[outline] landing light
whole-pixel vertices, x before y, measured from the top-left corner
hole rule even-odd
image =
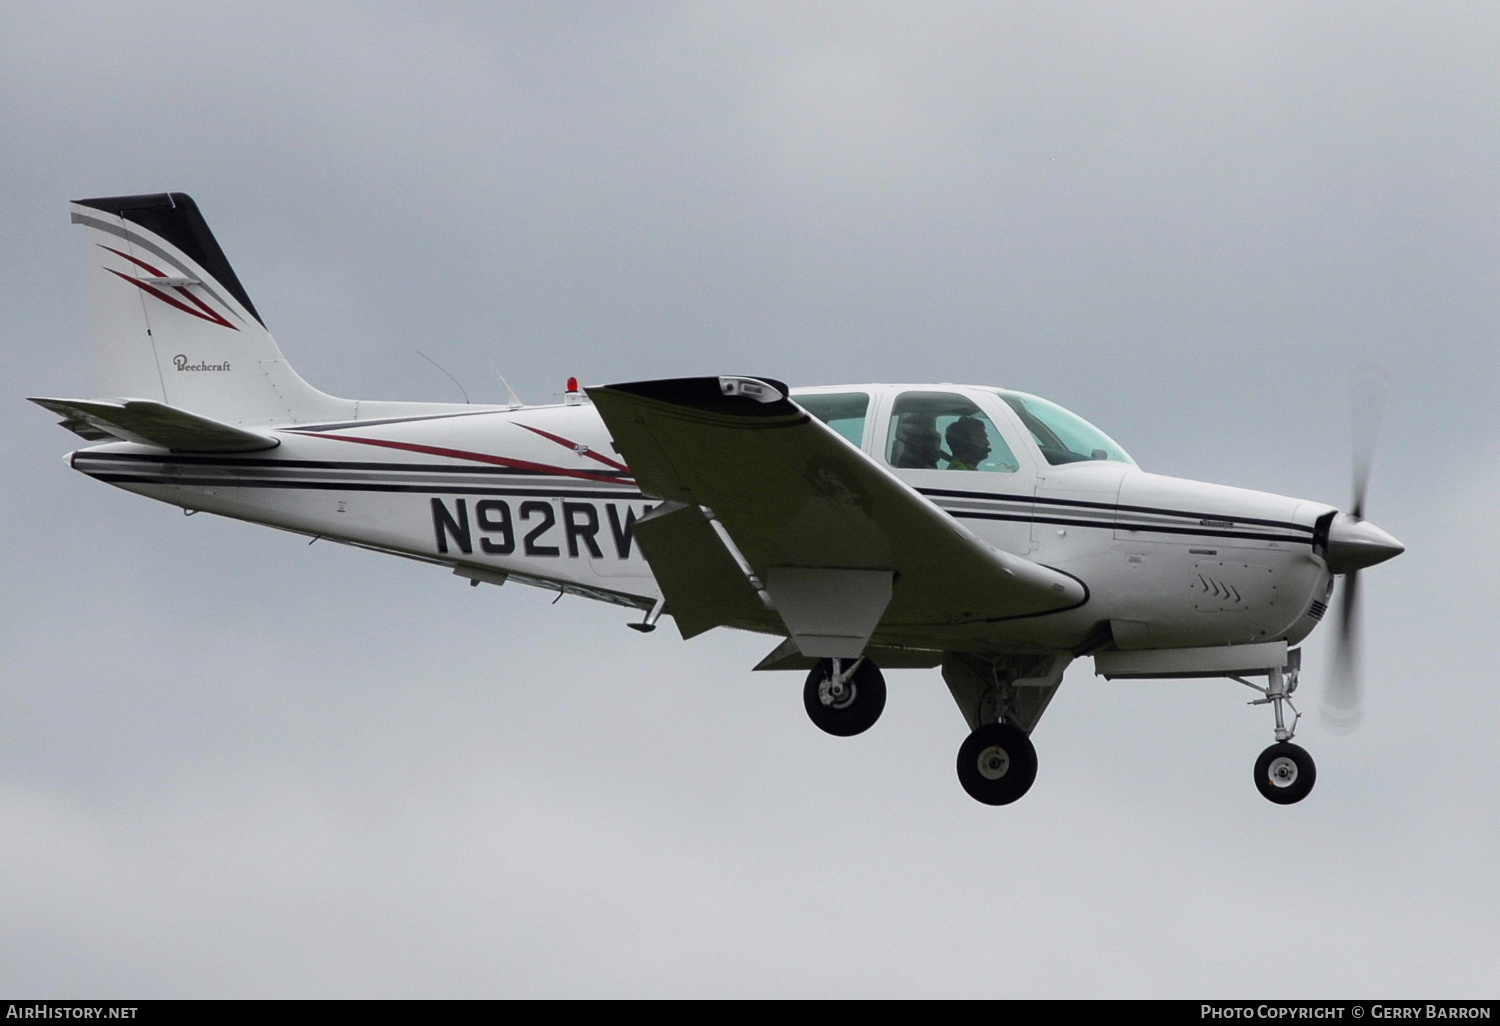
[[[758,379],[743,377],[721,376],[719,380],[722,393],[726,396],[741,396],[762,403],[769,403],[777,401],[785,397],[775,388]]]

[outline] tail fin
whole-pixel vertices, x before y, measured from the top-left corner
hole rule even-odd
[[[86,228],[97,381],[101,396],[158,401],[232,424],[268,424],[352,418],[357,405],[313,389],[287,364],[193,200],[182,192],[79,200],[72,205],[72,221]]]

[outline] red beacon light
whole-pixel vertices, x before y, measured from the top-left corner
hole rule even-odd
[[[584,400],[584,394],[580,388],[577,377],[568,377],[564,397],[565,405],[580,405]]]

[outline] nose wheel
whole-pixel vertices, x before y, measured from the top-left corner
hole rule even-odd
[[[1016,726],[1003,722],[992,722],[981,726],[971,733],[960,748],[957,759],[957,773],[964,790],[977,801],[990,805],[1004,805],[1014,802],[1026,794],[1034,781],[1037,770],[1036,752],[1027,735]]]
[[[1276,804],[1287,805],[1299,802],[1312,790],[1316,777],[1315,763],[1309,753],[1298,745],[1283,741],[1271,745],[1260,754],[1254,768],[1255,783],[1262,796]]]
[[[869,729],[879,719],[886,701],[886,686],[880,669],[867,658],[854,659],[823,659],[809,674],[804,687],[804,705],[809,717],[817,727],[829,734],[844,737],[857,735]]]

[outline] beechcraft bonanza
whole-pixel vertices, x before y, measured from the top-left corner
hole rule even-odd
[[[1254,784],[1273,803],[1300,802],[1315,781],[1314,760],[1293,742],[1301,643],[1325,616],[1337,576],[1344,578],[1337,666],[1352,668],[1357,573],[1404,551],[1393,537],[1362,518],[1365,472],[1359,470],[1350,513],[1322,503],[1151,474],[1083,418],[1036,396],[991,386],[874,384],[792,389],[770,378],[729,375],[569,388],[561,404],[490,406],[336,399],[311,387],[288,365],[192,199],[180,193],[78,200],[71,213],[86,235],[99,399],[32,399],[93,445],[67,456],[74,470],[159,501],[437,564],[474,584],[520,582],[637,609],[642,632],[669,614],[685,639],[720,626],[759,632],[779,639],[756,670],[808,670],[803,701],[812,722],[831,735],[854,736],[875,724],[887,697],[881,668],[939,668],[970,730],[956,758],[961,786],[980,803],[1009,804],[1028,792],[1038,768],[1030,737],[1073,660],[1087,656],[1104,678],[1227,678],[1255,689],[1274,714],[1274,743],[1255,760]],[[1334,705],[1349,713],[1356,688],[1346,672]]]

